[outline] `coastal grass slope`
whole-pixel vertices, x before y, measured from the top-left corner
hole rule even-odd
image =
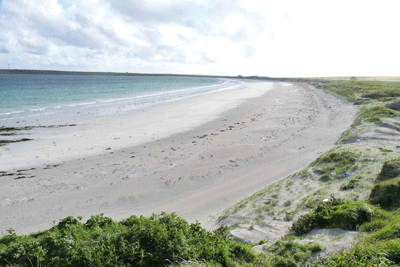
[[[220,223],[229,225],[231,235],[242,242],[253,243],[260,242],[264,244],[254,247],[259,251],[266,253],[275,266],[293,266],[308,264],[315,266],[385,266],[400,264],[400,237],[396,233],[397,226],[400,222],[398,214],[399,203],[400,173],[399,163],[400,151],[400,104],[400,83],[394,82],[329,79],[311,80],[301,80],[341,97],[359,106],[359,112],[350,128],[341,135],[334,148],[321,155],[306,168],[270,185],[226,210],[219,218]],[[283,257],[273,249],[281,246],[294,247],[300,244],[321,245],[321,250],[310,255],[308,259],[298,257],[298,251],[294,250]],[[385,227],[385,238],[378,234]]]

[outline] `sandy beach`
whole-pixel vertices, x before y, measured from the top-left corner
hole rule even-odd
[[[342,132],[348,128],[354,117],[356,109],[352,104],[306,84],[271,82],[245,83],[238,88],[153,107],[136,113],[79,122],[76,127],[67,127],[63,129],[34,129],[25,134],[36,141],[11,144],[0,148],[0,234],[4,234],[11,226],[19,235],[52,227],[52,222],[70,215],[81,216],[86,219],[92,215],[103,213],[117,220],[133,215],[148,215],[162,211],[175,212],[190,222],[198,221],[208,230],[218,227],[216,220],[223,210],[267,185],[283,178],[309,164],[319,155],[332,147]]]

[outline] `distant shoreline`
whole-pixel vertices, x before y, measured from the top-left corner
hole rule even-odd
[[[169,73],[162,74],[140,73],[136,73],[124,72],[126,73],[118,72],[93,72],[71,71],[67,71],[45,70],[37,70],[15,69],[9,69],[11,70],[4,69],[0,69],[0,74],[24,74],[47,75],[92,75],[115,76],[172,76],[177,77],[175,76],[186,77],[193,77],[216,78],[234,78],[257,79],[264,79],[266,80],[271,78],[264,76],[263,77],[259,76],[240,76],[242,75],[234,76],[225,76],[203,75],[181,74],[167,74]]]

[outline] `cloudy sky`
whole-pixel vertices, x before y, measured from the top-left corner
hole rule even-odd
[[[400,26],[400,1],[340,0],[330,1],[236,0],[20,0],[0,0],[0,69],[31,69],[159,73],[209,74],[222,75],[254,75],[276,77],[347,76],[400,76],[400,38],[398,33]]]

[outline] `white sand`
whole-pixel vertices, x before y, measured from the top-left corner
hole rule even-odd
[[[281,83],[247,83],[241,88],[207,95],[151,108],[139,113],[80,122],[78,126],[59,129],[34,129],[29,137],[38,141],[16,143],[0,148],[0,188],[0,233],[11,227],[21,234],[51,227],[53,220],[58,220],[69,215],[81,215],[86,219],[91,215],[103,213],[117,220],[136,214],[150,215],[161,211],[174,212],[192,222],[199,220],[208,230],[216,227],[215,220],[224,209],[268,184],[289,174],[307,165],[321,153],[330,148],[349,124],[342,125],[341,120],[354,114],[352,107],[338,99],[308,85]],[[18,171],[16,170],[34,166],[34,170]]]

